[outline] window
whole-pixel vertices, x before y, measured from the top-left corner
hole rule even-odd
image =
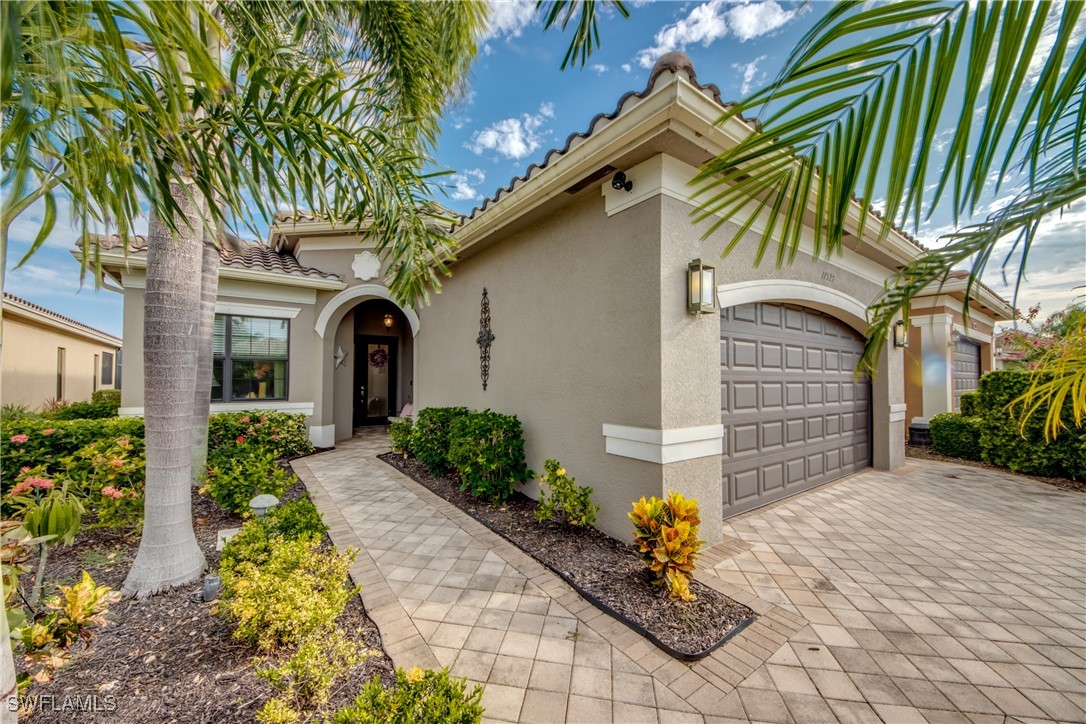
[[[289,320],[227,315],[216,315],[213,334],[213,364],[212,401],[285,400],[287,396],[287,381],[289,338]]]
[[[102,356],[101,371],[101,385],[113,385],[113,377],[114,357],[113,353],[103,352]]]
[[[60,401],[64,399],[65,389],[65,370],[66,352],[65,348],[57,347],[57,367],[56,390],[56,400]]]
[[[95,392],[98,390],[99,382],[99,355],[95,354],[93,358],[92,375],[93,379],[92,386],[92,391]]]
[[[122,389],[122,361],[123,349],[117,349],[116,354],[116,374],[114,387],[117,389]]]

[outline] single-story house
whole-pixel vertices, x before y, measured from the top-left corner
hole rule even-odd
[[[601,502],[600,528],[625,539],[631,501],[675,489],[700,501],[705,540],[718,540],[724,519],[869,467],[890,470],[903,466],[906,413],[903,348],[888,344],[875,379],[855,379],[854,369],[864,345],[867,307],[877,297],[887,276],[922,252],[917,242],[893,230],[885,240],[851,235],[840,255],[813,258],[813,231],[791,267],[753,266],[756,236],[721,261],[721,251],[738,228],[730,224],[706,240],[693,220],[690,180],[698,167],[751,130],[741,117],[718,126],[723,106],[717,87],[699,83],[688,56],[671,52],[656,64],[643,91],[626,93],[611,112],[601,114],[463,219],[455,229],[458,259],[429,306],[401,309],[384,284],[386,269],[360,234],[312,217],[279,218],[266,243],[223,252],[215,345],[215,409],[272,408],[305,413],[314,443],[325,448],[350,437],[358,425],[382,423],[405,406],[461,405],[519,415],[524,425],[529,466],[541,472],[544,459],[557,458]],[[124,327],[130,363],[121,412],[142,412],[142,305],[145,261],[138,240],[128,254],[104,239],[100,263],[125,294]]]
[[[0,398],[4,404],[22,405],[36,410],[49,401],[87,401],[95,390],[120,388],[122,339],[5,292],[2,299],[3,352],[0,370]]]
[[[967,317],[964,313],[965,296],[968,284],[968,273],[956,270],[940,283],[934,284],[911,301],[908,333],[908,347],[904,350],[906,415],[911,424],[926,423],[936,414],[959,411],[961,394],[977,390],[981,374],[996,368],[996,323],[1014,320],[1014,307],[983,283],[975,283],[971,291]]]

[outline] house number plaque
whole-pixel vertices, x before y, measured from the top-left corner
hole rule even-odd
[[[480,330],[476,341],[480,348],[480,370],[483,391],[487,390],[490,364],[490,350],[495,337],[490,328],[490,308],[487,289],[484,287],[481,300],[480,325]]]

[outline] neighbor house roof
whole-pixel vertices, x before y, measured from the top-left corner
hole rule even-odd
[[[49,327],[70,334],[74,334],[113,347],[120,348],[122,344],[122,339],[86,324],[58,313],[9,293],[4,292],[3,297],[3,312],[5,316],[9,314],[13,317],[25,317]]]
[[[911,307],[922,308],[934,298],[941,296],[949,296],[964,302],[966,290],[969,286],[969,271],[955,270],[948,273],[944,280],[932,283],[914,298]],[[978,280],[973,282],[970,292],[971,306],[978,305],[996,321],[1009,321],[1014,319],[1015,311],[1011,304],[987,285]]]
[[[306,285],[310,282],[319,287],[342,288],[343,283],[340,276],[311,267],[303,266],[289,250],[271,248],[263,243],[230,237],[220,246],[221,274],[226,277],[244,278],[248,275],[262,275],[272,274],[279,278],[293,278]],[[116,235],[96,235],[91,237],[97,245],[104,268],[108,265],[141,268],[146,267],[147,237],[140,235],[129,236],[125,250],[125,240]]]

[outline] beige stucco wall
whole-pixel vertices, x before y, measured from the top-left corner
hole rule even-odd
[[[113,389],[113,384],[100,384],[102,355],[107,353],[115,355],[117,348],[76,335],[63,332],[50,326],[37,323],[31,319],[5,310],[3,320],[3,351],[0,396],[4,404],[24,405],[37,410],[45,401],[57,398],[57,374],[58,348],[65,348],[65,367],[63,399],[70,402],[89,400],[98,380],[97,389]],[[94,355],[98,355],[97,366]]]
[[[416,340],[416,406],[460,405],[518,415],[524,425],[528,466],[541,473],[545,459],[557,458],[581,484],[595,487],[595,499],[602,504],[599,527],[622,540],[629,536],[627,513],[633,499],[661,493],[660,465],[605,453],[602,426],[607,423],[659,428],[660,420],[659,201],[650,201],[607,219],[600,196],[590,196],[516,234],[478,256],[459,262],[430,307],[420,310],[421,328]],[[481,389],[479,357],[480,298],[484,287],[488,290],[494,336],[488,390]],[[538,489],[534,481],[526,491],[535,497]]]

